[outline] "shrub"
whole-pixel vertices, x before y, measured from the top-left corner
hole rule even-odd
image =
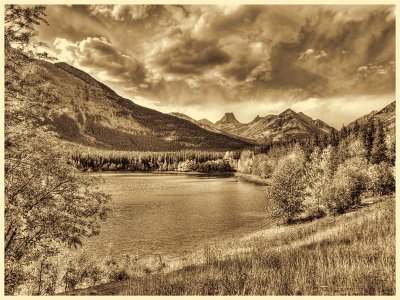
[[[103,263],[104,271],[104,272],[106,276],[109,281],[120,281],[124,280],[129,279],[129,275],[126,266],[122,267],[120,265],[117,261],[112,249],[112,248],[111,244],[108,249],[108,252],[106,257]]]
[[[341,165],[339,166],[337,171],[334,175],[332,180],[322,197],[322,201],[329,212],[333,214],[340,214],[346,212],[352,207],[360,203],[361,199],[361,195],[364,191],[368,180],[367,169],[367,162],[365,158],[355,157],[347,160]]]
[[[268,160],[268,158],[266,154],[258,154],[254,156],[252,174],[259,177],[264,178],[270,177],[273,171],[271,163]]]
[[[194,171],[196,168],[196,163],[194,161],[190,160],[186,160],[178,163],[177,171],[182,172],[187,172]]]
[[[386,162],[382,162],[377,165],[371,165],[368,170],[369,181],[367,187],[368,192],[372,195],[378,196],[385,195],[389,194],[395,191],[395,181],[393,168]]]

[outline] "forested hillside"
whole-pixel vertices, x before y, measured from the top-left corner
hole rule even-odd
[[[203,129],[189,121],[140,106],[129,100],[119,96],[109,88],[82,71],[63,63],[53,64],[42,60],[30,59],[14,49],[12,63],[15,67],[13,75],[13,89],[18,93],[36,99],[43,105],[42,124],[48,124],[62,139],[99,148],[118,150],[155,151],[173,151],[187,149],[229,150],[242,149],[251,145],[248,142],[229,136]]]

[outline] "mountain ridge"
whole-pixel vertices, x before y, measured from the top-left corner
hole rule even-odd
[[[233,113],[226,113],[221,120],[215,123],[215,127],[232,134],[238,136],[255,141],[260,144],[267,142],[271,142],[293,140],[301,140],[310,139],[316,135],[320,135],[329,134],[332,130],[337,131],[335,129],[319,119],[315,120],[301,112],[297,113],[290,108],[289,108],[276,115],[267,115],[263,117],[258,116],[248,123],[243,124],[232,118]]]
[[[83,71],[62,62],[53,64],[42,60],[29,60],[29,63],[24,63],[23,55],[15,56],[23,62],[16,63],[21,67],[16,68],[16,77],[23,78],[28,90],[20,89],[20,93],[24,93],[29,96],[29,92],[46,101],[45,123],[49,124],[53,129],[63,139],[77,143],[102,148],[120,150],[151,151],[171,151],[187,149],[230,150],[242,149],[269,142],[310,139],[316,135],[328,134],[335,129],[319,119],[314,120],[302,112],[298,113],[289,108],[276,115],[256,116],[251,122],[243,124],[239,122],[233,112],[225,113],[221,119],[214,123],[206,119],[196,120],[186,115],[179,113],[164,114],[158,111],[141,106],[128,99],[122,97],[110,88]],[[358,119],[379,118],[385,121],[388,127],[394,130],[395,124],[395,101],[378,112],[374,112]],[[40,93],[33,93],[33,89],[41,89]]]
[[[75,143],[98,148],[118,150],[147,151],[174,151],[188,149],[213,150],[217,151],[236,150],[244,149],[253,145],[238,138],[207,130],[189,121],[138,105],[129,99],[121,97],[110,88],[83,71],[64,63],[51,63],[43,60],[31,59],[13,50],[12,57],[8,59],[7,64],[16,66],[13,70],[13,76],[20,80],[16,82],[17,92],[23,96],[32,98],[36,101],[40,101],[44,108],[41,112],[42,116],[42,125],[49,125],[52,131],[56,132],[60,139]],[[23,79],[23,84],[19,82]]]

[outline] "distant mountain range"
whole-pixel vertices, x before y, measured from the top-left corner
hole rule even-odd
[[[252,121],[246,124],[240,123],[232,112],[226,114],[215,124],[206,119],[196,120],[182,113],[165,114],[136,104],[131,100],[121,97],[108,87],[84,72],[65,63],[57,63],[53,64],[42,60],[29,60],[21,54],[17,55],[13,54],[14,63],[19,66],[15,68],[16,76],[23,76],[25,87],[17,91],[25,96],[31,96],[30,89],[43,90],[40,97],[46,97],[46,107],[43,123],[49,124],[61,139],[93,147],[120,150],[151,151],[173,151],[187,149],[216,150],[220,151],[231,150],[239,150],[268,142],[309,139],[316,135],[327,134],[336,129],[319,120],[314,120],[305,114],[288,109],[277,115],[258,116]],[[380,111],[372,113],[359,119],[359,123],[372,118],[380,118],[388,129],[395,131],[395,102]]]
[[[336,129],[319,120],[314,120],[308,116],[301,112],[297,113],[290,109],[288,109],[277,115],[268,115],[264,117],[257,116],[254,120],[247,124],[240,123],[232,112],[226,114],[218,121],[215,124],[208,120],[204,119],[197,121],[183,114],[174,113],[174,115],[190,121],[196,124],[200,123],[208,128],[216,129],[230,134],[233,136],[237,136],[248,140],[252,140],[259,144],[269,142],[293,140],[302,140],[309,139],[316,135],[327,134]]]
[[[176,116],[190,121],[209,130],[217,130],[221,133],[225,133],[242,138],[248,141],[253,141],[259,144],[270,142],[293,140],[306,140],[316,135],[328,134],[333,131],[338,131],[319,119],[315,120],[301,112],[297,113],[291,109],[287,109],[281,113],[276,115],[268,115],[264,117],[256,116],[254,120],[248,123],[240,123],[232,112],[226,113],[221,119],[214,123],[206,119],[196,120],[182,113],[170,113]],[[356,121],[361,125],[372,119],[376,120],[379,119],[381,120],[387,133],[390,134],[394,133],[395,127],[395,101],[381,110],[372,112],[363,116],[347,125],[346,128],[352,128]]]

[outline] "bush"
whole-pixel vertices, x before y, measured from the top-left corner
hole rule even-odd
[[[333,214],[340,214],[346,212],[352,207],[359,204],[361,200],[361,195],[365,190],[368,180],[367,167],[367,163],[366,159],[359,157],[355,157],[347,160],[341,165],[340,164],[336,173],[335,173],[331,182],[328,186],[322,198],[322,201],[329,212]]]
[[[279,162],[273,174],[268,191],[268,195],[271,205],[271,215],[276,218],[284,218],[287,223],[291,223],[297,215],[303,212],[304,191],[305,187],[305,156],[302,150],[296,149],[292,153],[282,158]]]
[[[378,165],[371,165],[368,170],[369,181],[367,187],[368,192],[372,195],[377,196],[387,195],[393,193],[395,190],[395,184],[394,171],[392,167],[386,162],[382,162]]]
[[[271,163],[270,163],[266,154],[258,154],[254,156],[253,165],[252,175],[258,176],[262,178],[266,178],[271,176],[273,169]]]

